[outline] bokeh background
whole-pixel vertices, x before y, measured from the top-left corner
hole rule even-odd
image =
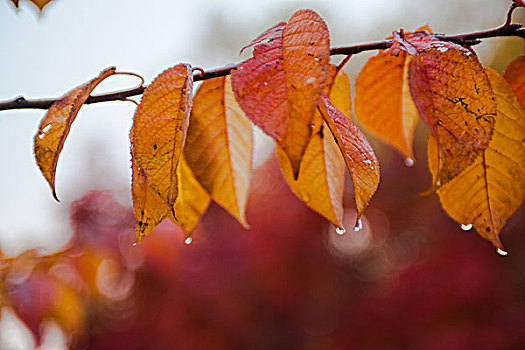
[[[64,257],[30,265],[32,269],[11,277],[11,308],[3,308],[0,323],[0,349],[63,349],[68,342],[78,348],[111,349],[224,349],[247,348],[356,349],[515,349],[525,347],[525,218],[523,205],[503,229],[502,240],[510,254],[505,257],[498,256],[490,244],[471,231],[464,232],[441,210],[437,196],[422,197],[417,194],[430,186],[430,176],[425,162],[427,129],[420,123],[415,141],[416,165],[406,169],[402,157],[370,135],[382,168],[382,182],[364,217],[364,230],[339,237],[331,226],[294,197],[279,173],[270,140],[258,132],[252,186],[247,217],[253,229],[245,231],[221,208],[212,204],[194,232],[192,245],[184,245],[181,230],[166,222],[140,245],[132,249],[134,220],[130,208],[130,160],[128,135],[135,106],[128,101],[83,106],[72,128],[57,168],[57,192],[61,202],[56,204],[32,157],[32,138],[45,111],[37,110],[0,111],[0,248],[5,256],[16,256],[29,249],[37,249],[37,255],[69,248]],[[114,64],[119,70],[140,73],[148,84],[159,72],[182,61],[208,69],[240,61],[239,49],[267,28],[288,18],[298,8],[312,8],[327,20],[334,46],[380,40],[398,29],[412,30],[427,24],[437,33],[460,33],[496,27],[504,21],[510,1],[476,0],[422,2],[413,0],[391,1],[209,1],[53,0],[41,15],[31,3],[21,0],[18,11],[8,0],[0,0],[0,101],[23,95],[27,98],[58,97]],[[484,64],[500,71],[515,57],[523,54],[523,41],[516,38],[487,39],[475,48]],[[109,78],[94,93],[133,87],[137,79],[119,76]],[[346,68],[353,82],[370,53],[354,56]],[[345,194],[345,219],[351,228],[355,215],[350,185]],[[515,22],[523,23],[524,10],[515,11]],[[30,331],[41,333],[42,339],[35,339]]]

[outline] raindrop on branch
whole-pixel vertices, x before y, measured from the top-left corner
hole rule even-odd
[[[336,229],[335,230],[338,235],[343,235],[346,231],[347,230],[343,227],[336,227]]]
[[[409,167],[413,167],[415,163],[414,159],[413,159],[409,157],[404,160],[404,162],[405,166]]]
[[[184,242],[187,246],[188,245],[192,243],[192,239],[191,237],[187,237]]]

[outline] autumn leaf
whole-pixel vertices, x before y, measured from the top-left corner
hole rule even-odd
[[[315,121],[314,133],[306,150],[301,164],[298,179],[294,179],[290,163],[283,150],[277,144],[276,149],[277,159],[284,177],[291,189],[306,205],[326,218],[338,227],[343,227],[343,205],[342,201],[344,188],[345,164],[339,149],[321,115],[317,112],[320,123]],[[325,91],[338,109],[349,114],[351,109],[350,84],[348,77],[342,70],[334,77],[337,72],[335,67],[331,66],[329,81],[325,87]]]
[[[508,83],[494,70],[487,68],[486,70],[496,97],[497,109],[494,134],[488,148],[468,168],[447,184],[438,189],[437,193],[444,209],[454,220],[461,224],[473,226],[481,236],[489,240],[498,248],[504,250],[499,238],[500,231],[510,217],[518,208],[525,198],[525,115],[516,97]],[[435,180],[438,172],[437,146],[435,140],[430,136],[428,148],[429,167]]]
[[[496,112],[495,99],[486,74],[475,54],[464,48],[454,43],[440,41],[425,33],[420,32],[407,36],[402,44],[407,52],[414,56],[409,65],[408,73],[410,90],[414,101],[421,116],[430,128],[439,145],[440,152],[439,173],[434,186],[438,187],[448,182],[469,166],[484,150],[489,144],[494,126],[494,116]]]
[[[315,113],[317,103],[328,76],[330,49],[328,28],[320,16],[312,10],[300,10],[293,14],[288,23],[275,26],[251,42],[256,45],[253,51],[254,56],[239,65],[232,73],[232,85],[237,101],[250,119],[281,146],[290,160],[295,178],[297,178],[301,161],[312,134],[310,125]],[[261,38],[267,41],[261,43]]]
[[[198,181],[183,156],[177,170],[179,189],[179,195],[174,205],[176,221],[171,213],[170,214],[169,218],[181,227],[187,236],[189,236],[199,219],[206,209],[210,201],[210,196]]]
[[[51,188],[54,198],[58,201],[55,188],[55,178],[57,163],[65,141],[69,133],[71,126],[75,119],[81,107],[98,84],[108,77],[114,74],[116,69],[115,67],[111,67],[99,73],[100,75],[81,86],[76,88],[65,95],[51,106],[41,121],[37,133],[34,137],[34,152],[36,161],[41,171]]]
[[[357,211],[357,221],[360,218],[379,184],[380,177],[379,172],[379,164],[372,148],[365,137],[353,123],[342,113],[336,108],[332,104],[327,96],[323,94],[320,101],[319,109],[328,125],[343,156],[351,176],[354,187],[354,194]]]
[[[510,63],[508,67],[504,70],[503,76],[509,83],[511,87],[517,96],[519,102],[521,106],[525,109],[525,56],[520,56]]]
[[[230,77],[221,77],[210,80],[204,81],[195,95],[184,152],[185,158],[200,184],[211,196],[213,200],[223,207],[239,221],[245,228],[249,227],[245,215],[252,165],[253,142],[252,127],[250,120],[245,117],[244,113],[236,101],[231,86]]]
[[[245,49],[251,47],[264,41],[268,41],[271,42],[274,40],[280,40],[282,36],[282,32],[285,26],[286,26],[286,22],[281,22],[268,29],[262,33],[256,38],[249,43],[249,44],[242,48],[240,52],[242,53]]]
[[[177,171],[178,196],[172,210],[151,186],[147,182],[143,174],[138,171],[136,166],[132,161],[132,194],[134,214],[136,221],[136,226],[135,231],[136,237],[135,244],[140,243],[143,237],[151,233],[166,217],[181,227],[188,237],[201,216],[209,204],[210,198],[209,194],[204,190],[195,177],[184,158],[185,157],[181,157]]]
[[[135,232],[136,238],[135,243],[137,244],[141,242],[143,236],[147,235],[167,217],[171,212],[171,208],[155,190],[149,184],[143,171],[139,169],[133,158],[132,161],[132,181],[131,190],[134,215],[136,219],[136,225]]]
[[[185,139],[188,126],[191,101],[193,77],[190,65],[180,64],[163,72],[148,86],[143,95],[141,102],[134,115],[132,129],[130,134],[132,159],[137,166],[137,170],[145,180],[171,209],[178,195],[177,176],[177,168]]]
[[[391,50],[384,50],[369,59],[360,72],[356,82],[355,104],[354,111],[356,118],[362,126],[384,141],[390,144],[400,151],[406,158],[406,164],[413,164],[414,157],[413,152],[413,135],[418,119],[418,112],[412,99],[408,85],[408,68],[411,56],[401,50],[397,56],[392,54]]]

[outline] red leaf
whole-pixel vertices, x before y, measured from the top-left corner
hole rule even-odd
[[[279,24],[263,33],[248,46],[257,44],[253,51],[254,56],[239,65],[232,73],[232,85],[237,101],[250,119],[266,133],[276,140],[286,153],[292,165],[294,177],[298,176],[300,163],[312,135],[311,124],[319,97],[328,76],[330,51],[328,28],[320,16],[311,10],[300,10],[293,14],[288,24],[282,29],[283,24]],[[269,40],[265,43],[260,43],[264,40]]]
[[[420,32],[407,36],[401,44],[405,48],[412,48],[409,52],[416,50],[415,58],[411,62],[409,66],[409,83],[412,96],[420,114],[430,128],[439,145],[440,150],[439,173],[435,184],[436,188],[448,182],[468,167],[487,147],[490,141],[494,127],[494,117],[496,113],[495,97],[484,69],[474,53],[456,44],[440,41],[428,34]]]
[[[354,187],[355,199],[357,210],[357,218],[358,220],[378,187],[380,178],[379,168],[379,164],[372,148],[366,138],[353,123],[334,107],[327,96],[323,94],[321,99],[320,110],[332,133],[343,155],[353,181]]]

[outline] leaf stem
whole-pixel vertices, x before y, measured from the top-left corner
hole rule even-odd
[[[499,27],[487,30],[463,34],[453,35],[435,35],[438,39],[464,45],[474,45],[480,43],[480,39],[496,37],[508,37],[513,36],[525,38],[525,30],[521,24],[509,23],[513,10],[518,6],[514,6],[509,10],[506,23]],[[59,98],[29,100],[21,96],[10,100],[4,101],[0,101],[0,111],[4,110],[23,109],[47,109]],[[366,51],[386,49],[392,45],[393,40],[385,40],[347,46],[332,47],[330,51],[330,55],[351,55]],[[141,95],[147,86],[140,86],[135,88],[131,89],[108,93],[89,97],[85,103],[87,104],[114,101],[125,101],[128,97]],[[228,75],[237,67],[237,63],[205,71],[198,68],[194,76],[194,81],[200,81]]]

